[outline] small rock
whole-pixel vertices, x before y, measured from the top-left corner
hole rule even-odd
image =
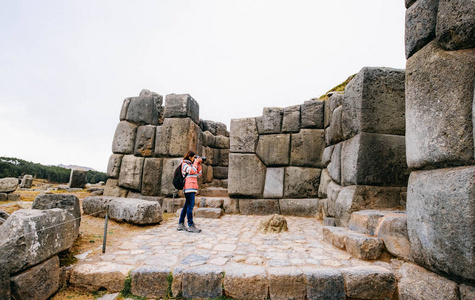
[[[260,222],[259,231],[265,233],[279,233],[284,231],[288,231],[287,221],[284,217],[280,215],[275,214],[271,216]]]

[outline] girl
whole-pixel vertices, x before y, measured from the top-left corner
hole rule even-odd
[[[198,158],[193,151],[188,151],[184,157],[181,164],[181,168],[182,174],[185,179],[185,182],[183,190],[186,200],[180,215],[179,222],[177,230],[181,231],[184,230],[194,233],[198,233],[202,231],[196,227],[193,221],[193,209],[195,201],[195,195],[198,190],[198,184],[197,177],[202,175],[202,169],[201,164],[202,160],[199,156]],[[184,224],[185,216],[187,217],[188,223],[188,229]]]

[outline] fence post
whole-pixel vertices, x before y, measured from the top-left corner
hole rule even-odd
[[[105,253],[106,247],[107,234],[108,220],[108,216],[109,206],[106,207],[105,224],[104,229],[103,242],[102,253]]]

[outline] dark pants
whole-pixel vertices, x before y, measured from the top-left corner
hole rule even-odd
[[[193,209],[195,202],[195,193],[185,193],[185,196],[186,200],[180,215],[179,222],[180,223],[184,223],[185,218],[185,214],[186,215],[188,222],[188,226],[190,226],[194,224],[193,219]]]

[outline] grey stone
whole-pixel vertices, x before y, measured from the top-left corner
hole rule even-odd
[[[305,276],[301,270],[297,268],[293,267],[268,267],[269,281],[270,282],[269,289],[270,299],[282,300],[291,299],[297,300],[302,299],[302,300],[306,299],[307,290],[305,280]]]
[[[199,148],[198,137],[201,136],[199,126],[194,123],[190,118],[169,118],[164,120],[164,122],[159,131],[157,126],[157,133],[155,141],[155,155],[182,157],[190,150],[192,150],[196,152],[201,151],[201,145]]]
[[[55,208],[60,208],[66,210],[73,215],[76,222],[76,227],[79,228],[81,220],[81,212],[80,208],[79,199],[75,195],[69,194],[39,194],[33,201],[31,209],[45,210]]]
[[[280,199],[279,202],[282,215],[300,216],[305,217],[316,217],[318,210],[318,205],[319,199],[315,198],[313,199]]]
[[[473,96],[475,85],[473,78],[475,71],[475,49],[456,51],[445,51],[439,48],[436,42],[432,42],[419,51],[407,61],[407,88],[406,92],[407,100],[406,108],[407,112],[407,165],[411,168],[443,167],[469,164],[473,163],[474,155],[472,113]]]
[[[112,152],[118,154],[132,154],[134,151],[135,141],[137,129],[137,125],[126,121],[121,121],[117,126],[114,136],[112,146]]]
[[[198,180],[202,179],[202,183],[211,183],[213,179],[213,167],[209,165],[202,164],[202,176],[198,178]]]
[[[158,202],[161,206],[163,203],[163,199],[162,197],[154,196],[150,196],[142,195],[141,193],[133,192],[129,192],[125,198],[141,199],[144,200]]]
[[[118,179],[120,171],[121,162],[124,155],[120,154],[112,154],[109,159],[108,165],[107,168],[107,175],[109,178]]]
[[[20,201],[21,199],[21,198],[20,194],[10,193],[8,195],[8,201]]]
[[[346,240],[346,251],[356,258],[360,259],[371,260],[378,259],[381,255],[384,245],[381,239],[374,237],[369,237],[364,234],[356,233],[352,233],[347,235]]]
[[[283,198],[284,180],[284,168],[267,168],[266,175],[264,190],[264,195],[263,193],[264,198]]]
[[[9,193],[13,192],[17,189],[19,182],[18,178],[1,178],[0,181],[0,192],[3,193]]]
[[[188,269],[183,271],[183,282],[182,280],[183,295],[185,298],[196,299],[204,299],[215,298],[222,296],[223,290],[222,286],[223,282],[223,270],[217,266],[207,265],[203,265]]]
[[[165,105],[164,118],[190,118],[194,123],[199,124],[199,105],[197,101],[192,97],[188,94],[170,94],[166,96],[165,101]]]
[[[346,300],[344,278],[342,274],[339,270],[330,268],[322,268],[318,269],[309,269],[304,271],[306,277],[307,285],[307,300],[318,300],[322,299],[333,300]]]
[[[335,218],[329,217],[324,217],[323,220],[322,224],[325,226],[336,226]]]
[[[162,158],[145,158],[144,161],[142,179],[142,184],[141,193],[146,196],[156,196],[160,195],[161,187],[162,168],[163,160]]]
[[[218,136],[222,136],[229,137],[229,133],[225,124],[218,122],[216,122],[216,135]]]
[[[134,155],[139,156],[154,156],[155,140],[156,130],[156,126],[150,125],[146,125],[144,126],[139,126],[137,132],[135,146]]]
[[[173,158],[169,159],[164,159],[163,164],[162,174],[161,181],[161,193],[166,196],[171,196],[175,193],[178,193],[178,190],[175,189],[173,185],[173,175],[175,170],[181,162],[183,160],[180,158]]]
[[[376,210],[364,210],[360,211],[356,211],[351,214],[350,220],[348,224],[348,229],[354,231],[372,236],[375,236],[378,224],[382,217],[384,217],[387,212]]]
[[[475,280],[475,273],[473,267],[475,263],[475,250],[473,246],[475,242],[474,230],[475,226],[475,201],[473,201],[473,192],[475,188],[475,166],[426,171],[412,172],[409,180],[407,200],[407,226],[412,255],[415,262],[431,270],[461,277],[470,280]]]
[[[342,188],[341,186],[336,183],[332,181],[328,182],[327,191],[326,214],[329,216],[336,216],[335,209],[337,199]]]
[[[457,283],[449,280],[434,273],[430,272],[419,266],[409,263],[404,263],[399,270],[399,278],[398,291],[400,299],[423,299],[446,300],[457,300],[459,299]]]
[[[290,134],[273,134],[269,135],[260,135],[257,146],[256,153],[266,166],[277,166],[288,165],[290,160],[290,154],[289,156],[290,146]]]
[[[228,177],[228,167],[216,166],[214,166],[213,169],[213,177],[219,179],[227,179]]]
[[[350,82],[346,87],[343,101],[342,122],[343,133],[344,139],[348,139],[362,132],[401,135],[405,135],[405,75],[404,70],[385,68],[376,68],[364,67]]]
[[[241,119],[232,119],[230,129],[230,146],[231,152],[249,153],[253,153],[255,152],[259,136],[257,129],[256,120],[255,118],[245,118]]]
[[[159,108],[162,104],[163,98],[162,96],[156,93],[143,89],[138,97],[134,97],[130,98],[130,102],[127,108],[126,120],[135,124],[142,125],[147,124],[158,125],[159,117]]]
[[[323,169],[321,173],[320,182],[320,184],[318,190],[318,197],[321,198],[326,198],[327,196],[327,188],[330,182],[331,182],[331,178],[329,173],[327,169]]]
[[[8,268],[7,270],[7,263],[3,262],[0,261],[0,300],[11,300],[10,278],[10,272]]]
[[[168,296],[168,290],[169,284],[167,280],[168,276],[172,274],[172,270],[168,267],[152,266],[143,266],[138,268],[134,269],[130,272],[131,282],[131,291],[133,295],[151,298],[164,298]]]
[[[238,197],[240,196],[258,198],[262,196],[264,187],[266,170],[265,166],[255,154],[245,154],[231,153],[229,157],[229,188],[228,186],[229,195],[233,197]]]
[[[224,166],[229,166],[229,158],[230,150],[228,149],[220,149],[219,154],[219,165]]]
[[[386,298],[391,299],[397,287],[397,283],[395,275],[386,268],[377,266],[362,266],[360,267],[356,267],[346,268],[341,270],[345,278],[346,289],[346,293],[348,297],[360,299],[382,299]]]
[[[174,198],[176,199],[170,198],[164,198],[162,208],[163,212],[174,213],[184,206],[185,202],[185,198]]]
[[[284,108],[283,119],[282,128],[282,132],[299,132],[300,128],[301,112],[301,105],[295,105],[288,107]]]
[[[90,196],[85,198],[84,198],[82,202],[83,214],[87,215],[91,215],[95,217],[105,218],[106,211],[111,200],[115,198],[116,197],[104,196],[103,197],[97,196]]]
[[[329,97],[329,98],[325,100],[324,113],[324,128],[328,128],[331,124],[332,123],[333,111],[338,107],[342,105],[344,94],[342,93],[332,93]]]
[[[346,239],[348,235],[348,231],[344,228],[338,227],[334,227],[334,225],[329,225],[331,226],[327,226],[323,227],[323,231],[322,232],[324,240],[329,243],[343,250],[347,249],[346,248]]]
[[[361,133],[351,139],[343,142],[341,157],[341,173],[343,186],[354,185],[394,186],[407,186],[408,175],[405,152],[406,148],[405,140],[404,136],[388,135],[368,133]]]
[[[281,133],[283,116],[284,110],[283,108],[275,107],[267,107],[263,109],[263,113],[261,117],[256,117],[256,123],[259,134],[276,134]]]
[[[142,225],[147,224],[154,224],[159,223],[162,219],[162,212],[161,208],[160,203],[153,201],[149,201],[140,199],[124,198],[118,198],[112,198],[108,204],[109,208],[109,217],[114,220],[118,221],[123,222]]]
[[[378,238],[382,239],[388,252],[389,252],[395,256],[406,261],[411,261],[412,259],[410,252],[410,245],[407,228],[407,218],[405,214],[392,214],[387,216],[383,217],[379,225],[377,233]]]
[[[279,200],[275,199],[239,199],[239,209],[241,214],[246,215],[263,215],[280,214]]]
[[[437,12],[439,4],[439,0],[420,0],[415,2],[416,3],[406,10],[405,23],[405,48],[406,58],[408,58],[418,51],[436,37],[436,28]]]
[[[123,289],[125,280],[133,266],[112,263],[110,262],[98,262],[100,263],[88,264],[80,264],[75,266],[72,270],[70,280],[71,286],[90,292],[96,291],[100,289],[105,289],[109,292],[118,292]]]
[[[9,219],[7,218],[11,215],[5,211],[0,209],[0,217],[4,219],[4,220]]]
[[[24,175],[22,180],[21,181],[20,187],[23,188],[31,188],[33,183],[33,179],[32,175]]]
[[[460,296],[460,300],[466,300],[475,299],[475,287],[463,284],[460,284],[459,287]]]
[[[217,134],[217,124],[215,121],[209,120],[204,120],[199,124],[202,125],[202,129],[205,133],[207,131],[212,134],[210,135],[216,136]],[[210,144],[209,146],[211,146]]]
[[[119,187],[119,180],[117,179],[108,179],[103,193],[104,196],[123,197],[127,197],[128,191],[128,190]]]
[[[327,167],[331,161],[332,154],[334,149],[334,148],[333,144],[332,146],[329,146],[324,149],[322,157],[322,163],[324,167]]]
[[[203,142],[203,146],[210,147],[214,148],[216,144],[216,138],[212,133],[208,131],[204,131],[202,134]]]
[[[301,111],[301,128],[312,128],[323,129],[324,109],[325,102],[318,100],[310,100],[306,101],[302,104]]]
[[[129,107],[131,100],[134,97],[131,97],[124,99],[123,104],[121,108],[120,117],[120,121],[125,121],[126,119],[128,107]]]
[[[457,1],[440,0],[438,6],[436,32],[438,44],[447,50],[457,50],[462,49],[475,48],[475,21],[473,16],[475,15],[475,3],[470,0],[455,0]]]
[[[210,165],[218,165],[219,163],[219,155],[220,151],[221,150],[203,146],[202,149],[202,156],[207,158],[205,164]]]
[[[340,143],[336,145],[335,144],[331,158],[331,162],[328,166],[328,170],[331,178],[334,181],[339,184],[341,184],[341,161],[342,143]]]
[[[280,233],[288,230],[287,220],[282,216],[277,214],[273,214],[273,215],[262,220],[261,220],[258,231],[264,233],[264,234],[273,233]]]
[[[225,198],[223,204],[223,208],[225,213],[228,214],[238,214],[239,212],[239,200],[234,198]]]
[[[6,193],[0,193],[0,201],[7,201],[8,199],[8,194]]]
[[[309,198],[318,196],[318,188],[320,181],[321,169],[312,168],[290,167],[285,168],[284,185],[284,198]]]
[[[325,140],[327,145],[332,145],[338,143],[344,139],[343,135],[342,120],[342,115],[343,107],[341,106],[336,108],[333,112],[332,116],[332,120],[330,126],[326,128],[325,133]]]
[[[142,180],[142,172],[143,170],[144,158],[140,157],[136,157],[132,155],[125,155],[122,160],[119,178],[119,186],[121,187],[139,191],[141,190]]]
[[[227,137],[221,135],[219,135],[215,137],[215,147],[221,149],[229,149],[230,147],[230,139],[231,138]]]
[[[323,167],[322,159],[325,146],[325,131],[320,129],[303,129],[297,134],[292,134],[291,143],[291,153],[290,164],[293,166]]]
[[[223,283],[225,295],[233,299],[245,299],[266,300],[268,295],[269,282],[265,268],[261,266],[257,266],[236,264],[225,267],[225,272],[224,283]]]
[[[86,170],[72,169],[70,174],[69,185],[68,183],[69,188],[84,188],[86,184],[86,179],[87,173],[88,171]]]
[[[29,299],[46,300],[58,290],[59,286],[59,276],[60,272],[59,265],[59,259],[57,255],[48,260],[21,273],[12,277],[11,278],[11,294],[14,299]]]
[[[194,210],[194,217],[197,218],[204,218],[217,219],[221,217],[224,214],[223,209],[219,208],[198,208]]]

